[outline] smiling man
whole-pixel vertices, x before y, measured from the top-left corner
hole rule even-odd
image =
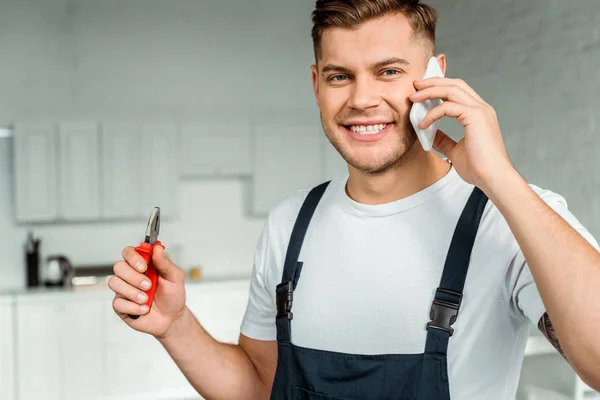
[[[156,248],[153,261],[160,275],[154,305],[149,311],[137,300],[144,278],[139,255],[129,246],[123,253],[125,260],[115,264],[116,277],[109,282],[116,294],[113,309],[132,327],[157,337],[201,395],[209,399],[334,399],[514,400],[530,323],[536,324],[587,383],[600,389],[600,340],[600,305],[596,293],[600,285],[600,255],[596,241],[569,210],[562,196],[526,183],[510,163],[494,109],[462,80],[434,78],[421,81],[428,59],[435,54],[435,10],[415,0],[318,0],[313,15],[313,36],[316,62],[312,69],[312,81],[325,135],[348,163],[349,174],[290,196],[270,213],[257,247],[247,311],[242,324],[239,345],[220,344],[210,337],[186,307],[182,272]],[[456,119],[464,129],[464,137],[457,143],[439,130],[433,147],[447,158],[423,150],[408,119],[412,103],[437,98],[445,101],[426,116],[421,129],[444,116]],[[443,72],[447,68],[445,55],[436,55]],[[128,318],[128,314],[143,315],[137,319]]]

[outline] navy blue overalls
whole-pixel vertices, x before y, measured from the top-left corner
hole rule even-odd
[[[309,223],[329,182],[324,182],[310,191],[300,210],[292,232],[285,260],[282,281],[276,288],[278,357],[277,368],[270,399],[319,400],[450,400],[447,364],[447,350],[450,337],[453,333],[452,324],[456,321],[473,246],[483,211],[488,200],[484,193],[475,187],[462,212],[455,229],[442,274],[440,284],[435,293],[430,313],[431,321],[426,324],[427,336],[424,353],[414,354],[361,355],[319,350],[297,346],[291,343],[291,332],[293,293],[299,279],[302,263],[298,258]],[[336,290],[333,282],[332,291]]]

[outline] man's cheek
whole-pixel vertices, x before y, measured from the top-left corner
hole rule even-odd
[[[339,113],[343,112],[343,107],[345,103],[343,99],[338,96],[323,96],[321,99],[321,106],[322,110],[326,112],[330,116],[332,117]]]

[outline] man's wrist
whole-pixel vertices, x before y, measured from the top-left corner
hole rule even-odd
[[[477,186],[495,203],[500,200],[499,198],[506,195],[508,191],[514,189],[525,182],[523,178],[515,168],[510,166],[499,170],[494,174],[486,179]]]
[[[190,330],[195,320],[193,315],[186,305],[181,315],[173,321],[171,325],[164,334],[155,336],[157,340],[164,344],[180,337],[182,333],[184,334]]]

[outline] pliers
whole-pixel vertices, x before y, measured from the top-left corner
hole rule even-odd
[[[145,292],[148,297],[146,304],[149,310],[151,308],[157,287],[157,282],[158,274],[152,262],[153,247],[160,246],[164,249],[165,248],[158,239],[158,236],[160,228],[160,207],[155,207],[150,216],[145,233],[145,239],[139,246],[135,248],[136,252],[142,256],[147,265],[146,276],[151,281],[151,287]],[[139,315],[129,315],[130,318],[135,319],[139,318]]]

